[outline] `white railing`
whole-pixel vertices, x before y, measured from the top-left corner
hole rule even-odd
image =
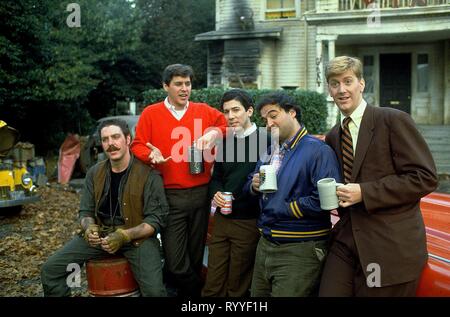
[[[339,0],[339,11],[357,10],[377,8],[383,9],[396,8],[403,8],[420,7],[431,6],[446,5],[450,4],[450,0]]]

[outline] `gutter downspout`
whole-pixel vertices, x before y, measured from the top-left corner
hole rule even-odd
[[[306,15],[304,15],[304,33],[305,53],[305,58],[304,77],[304,89],[308,89],[308,67],[309,61],[308,40],[308,25]]]
[[[315,7],[312,11],[308,11],[309,6],[308,5],[309,1],[304,1],[305,6],[304,11],[303,18],[304,16],[304,28],[305,32],[304,35],[306,58],[305,64],[306,64],[304,68],[305,74],[304,73],[305,82],[304,89],[309,89],[308,85],[309,79],[308,77],[309,73],[309,66],[308,68],[309,62],[309,47],[308,42],[309,44],[308,37],[308,29],[307,14],[311,12],[316,12]]]

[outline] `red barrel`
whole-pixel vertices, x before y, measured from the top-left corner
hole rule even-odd
[[[139,292],[138,285],[134,278],[129,264],[126,258],[122,257],[112,257],[104,259],[92,260],[88,261],[86,267],[86,271],[88,283],[88,290],[91,295],[100,297],[103,296],[126,297],[139,296]]]

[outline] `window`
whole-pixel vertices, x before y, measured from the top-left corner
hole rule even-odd
[[[299,5],[299,0],[266,0],[265,20],[279,19],[283,19],[296,18],[297,16],[297,8]]]
[[[365,81],[365,86],[363,96],[367,103],[373,105],[377,105],[375,94],[375,75],[376,77],[375,68],[375,55],[364,55],[362,59],[363,63],[363,77]]]
[[[363,58],[363,77],[365,81],[365,87],[364,91],[369,94],[374,92],[374,57],[371,55],[365,55]]]
[[[418,54],[417,61],[417,91],[420,92],[428,92],[428,85],[429,71],[428,54]]]

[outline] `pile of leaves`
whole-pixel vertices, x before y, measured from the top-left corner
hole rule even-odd
[[[50,255],[60,248],[78,232],[79,226],[77,221],[80,195],[76,191],[66,187],[56,186],[40,187],[38,190],[41,197],[40,201],[36,203],[25,205],[20,213],[15,215],[1,215],[0,224],[0,296],[44,296],[40,279],[40,271],[42,265]]]

